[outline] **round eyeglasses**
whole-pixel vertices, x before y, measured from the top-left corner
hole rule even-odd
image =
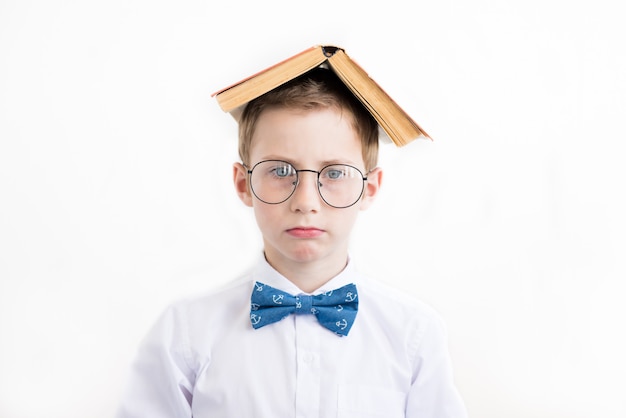
[[[323,167],[320,171],[305,169],[298,170],[290,163],[279,160],[266,160],[255,164],[248,172],[250,179],[250,187],[257,199],[268,204],[280,204],[289,199],[294,193],[299,182],[299,173],[304,172],[317,173],[317,186],[320,196],[327,205],[336,208],[346,208],[354,205],[362,196],[367,178],[360,170],[355,167],[344,164],[334,164]]]

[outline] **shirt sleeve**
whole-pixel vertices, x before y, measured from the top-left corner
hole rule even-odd
[[[451,360],[449,355],[445,325],[439,316],[434,314],[427,323],[425,328],[417,340],[412,382],[411,388],[408,395],[406,414],[406,418],[467,418],[466,408],[454,383]]]
[[[195,377],[195,373],[188,363],[188,337],[186,331],[186,322],[182,310],[170,306],[159,319],[146,336],[141,344],[135,360],[130,371],[130,375],[117,412],[116,418],[192,418],[191,401]]]

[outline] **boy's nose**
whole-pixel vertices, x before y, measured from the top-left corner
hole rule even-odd
[[[320,197],[317,183],[318,179],[317,173],[311,172],[300,172],[298,182],[296,189],[290,199],[291,208],[295,211],[308,212],[315,212],[319,210],[321,203],[321,197]]]

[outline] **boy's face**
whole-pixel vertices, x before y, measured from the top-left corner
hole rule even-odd
[[[247,183],[248,178],[247,169],[240,164],[235,164],[234,171],[235,186],[239,196],[246,205],[253,207],[258,225],[263,236],[265,255],[274,266],[293,265],[297,263],[335,262],[345,264],[348,251],[349,236],[359,211],[368,208],[379,190],[382,172],[377,168],[368,174],[362,198],[355,205],[345,208],[333,208],[321,199],[316,183],[318,174],[306,171],[299,173],[299,184],[289,199],[279,204],[268,204],[260,201],[251,192]],[[298,170],[306,169],[318,171],[330,164],[346,164],[354,166],[365,173],[360,140],[351,126],[350,120],[335,109],[326,109],[310,111],[298,111],[290,109],[272,109],[264,112],[258,119],[250,150],[250,167],[264,160],[282,160],[290,163]]]

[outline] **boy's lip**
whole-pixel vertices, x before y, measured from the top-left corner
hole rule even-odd
[[[307,226],[299,226],[297,227],[291,228],[286,231],[291,236],[299,238],[313,238],[318,237],[324,233],[323,230],[315,227]]]

